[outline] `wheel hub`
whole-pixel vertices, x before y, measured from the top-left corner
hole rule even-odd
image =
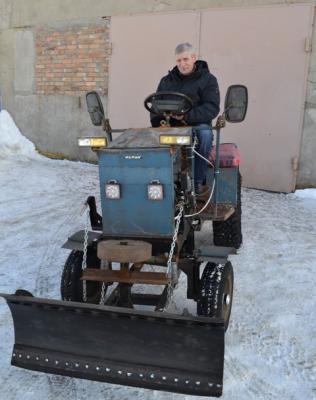
[[[224,305],[229,306],[231,301],[231,297],[230,294],[225,294],[224,297]]]

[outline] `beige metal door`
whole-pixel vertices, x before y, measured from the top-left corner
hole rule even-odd
[[[141,127],[149,125],[149,116],[142,106],[145,96],[155,91],[160,78],[174,65],[173,49],[180,42],[189,41],[199,48],[201,58],[208,61],[210,69],[218,78],[223,99],[227,86],[236,83],[246,84],[249,91],[249,107],[246,121],[240,124],[229,124],[222,132],[222,141],[233,141],[240,147],[242,160],[241,165],[244,186],[269,190],[288,192],[294,189],[296,177],[292,167],[293,160],[299,157],[305,94],[306,76],[308,61],[308,56],[306,40],[311,34],[313,6],[304,4],[295,5],[224,9],[215,9],[198,12],[184,12],[117,17],[112,17],[111,30],[111,38],[113,46],[110,68],[109,95],[109,115],[113,128]]]
[[[241,168],[244,186],[275,191],[289,192],[295,188],[295,174],[292,163],[299,157],[305,96],[305,89],[308,54],[305,49],[306,41],[310,34],[312,23],[313,7],[309,5],[286,5],[254,8],[206,11],[202,13],[200,56],[205,59],[218,78],[223,96],[228,85],[239,83],[245,84],[249,91],[249,107],[246,122],[239,124],[228,124],[222,135],[222,140],[236,142],[241,149]]]
[[[143,105],[145,97],[156,91],[160,78],[168,73],[174,62],[174,49],[178,43],[188,41],[195,45],[198,45],[199,25],[199,13],[183,12],[179,13],[124,16],[112,17],[111,22],[111,31],[112,53],[110,63],[109,86],[109,115],[112,127],[122,128],[150,126],[149,115]]]

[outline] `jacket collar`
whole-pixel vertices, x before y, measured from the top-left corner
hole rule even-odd
[[[208,63],[202,60],[197,60],[194,65],[194,70],[188,75],[182,75],[176,65],[169,73],[173,78],[180,81],[189,80],[193,79],[198,78],[203,74],[205,73],[209,73]]]

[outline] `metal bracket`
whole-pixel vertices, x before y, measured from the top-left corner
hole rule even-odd
[[[233,254],[237,254],[237,250],[235,248],[218,246],[204,246],[197,250],[196,250],[194,254],[197,259],[198,262],[202,262],[207,261],[221,264],[225,264],[227,261],[229,255]]]
[[[178,267],[187,275],[187,298],[197,300],[197,298],[199,291],[199,287],[200,281],[199,277],[200,267],[200,263],[195,260],[197,259],[193,258],[183,258],[185,259],[180,259],[178,263]]]
[[[90,212],[90,221],[92,230],[102,231],[102,217],[97,211],[95,197],[93,196],[89,196],[86,201],[87,205],[89,206]]]
[[[77,232],[70,237],[68,239],[63,245],[62,248],[64,248],[72,250],[79,250],[83,251],[84,235],[85,230],[82,230]],[[89,246],[93,245],[91,244],[98,241],[98,239],[102,237],[102,233],[89,231],[88,234],[88,246]]]

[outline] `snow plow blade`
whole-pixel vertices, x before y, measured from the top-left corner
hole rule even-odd
[[[27,369],[104,382],[194,395],[219,397],[222,393],[223,366],[224,360],[224,320],[201,317],[187,317],[155,312],[137,311],[130,309],[43,299],[30,296],[0,294],[7,302],[13,317],[15,333],[15,342],[11,361],[12,365]]]

